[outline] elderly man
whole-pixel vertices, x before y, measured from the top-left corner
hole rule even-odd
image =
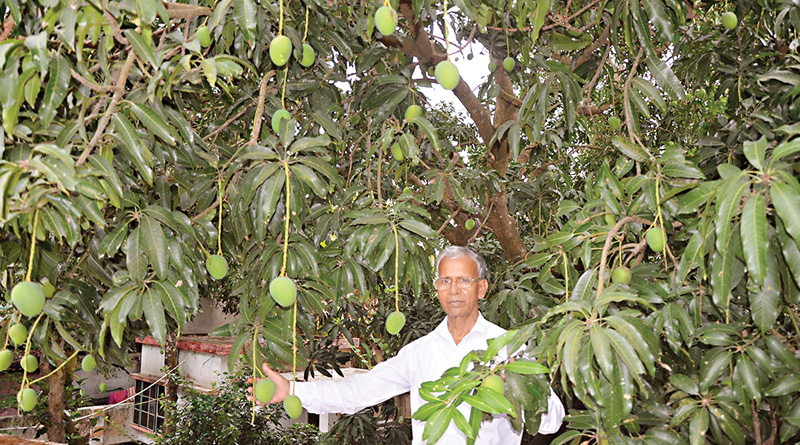
[[[459,364],[464,356],[473,350],[486,350],[488,340],[499,336],[506,331],[485,319],[479,312],[478,302],[485,297],[488,287],[486,262],[478,253],[466,247],[451,246],[444,249],[438,260],[439,277],[435,282],[439,300],[447,316],[432,332],[402,348],[396,356],[376,365],[370,372],[338,382],[296,382],[295,392],[306,410],[313,413],[353,413],[364,408],[375,405],[394,396],[410,391],[412,413],[425,403],[418,392],[422,383],[439,379],[444,371]],[[476,445],[511,445],[521,443],[521,433],[514,431],[507,415],[494,415],[493,421],[482,423]],[[539,434],[550,434],[558,431],[564,416],[564,406],[552,391],[548,401],[548,412],[542,416]],[[264,364],[265,374],[276,383],[277,391],[271,403],[282,402],[290,393],[290,382]],[[466,437],[452,422],[437,444],[466,444]],[[412,420],[413,444],[423,444],[424,421]],[[469,418],[469,406],[465,403],[459,409]]]

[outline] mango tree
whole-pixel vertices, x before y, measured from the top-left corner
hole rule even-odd
[[[163,344],[181,331],[205,294],[230,302],[242,316],[225,330],[256,370],[261,360],[324,371],[317,338],[363,332],[397,347],[421,334],[413,325],[420,307],[431,306],[432,256],[444,242],[474,245],[488,257],[494,272],[485,315],[513,332],[491,347],[523,346],[545,366],[499,364],[511,377],[501,396],[474,388],[487,372],[489,355],[468,356],[482,367],[458,369],[427,390],[473,405],[473,419],[454,419],[471,437],[482,412],[506,412],[533,434],[547,382],[575,409],[562,443],[573,440],[730,442],[792,440],[798,432],[797,302],[800,271],[797,164],[797,7],[790,3],[741,1],[727,6],[664,1],[411,2],[255,2],[251,0],[187,3],[141,0],[117,2],[4,0],[0,46],[2,125],[0,176],[0,218],[5,289],[30,281],[55,285],[42,313],[29,317],[15,307],[3,311],[4,349],[12,326],[20,324],[30,332],[19,348],[42,350],[52,369],[73,369],[75,358],[92,353],[101,368],[124,364],[133,336],[150,334]],[[484,83],[469,86],[449,63],[480,53],[489,61]],[[452,409],[435,405],[416,415],[428,419],[430,439],[453,419]],[[430,103],[430,85],[445,85],[469,116]],[[411,319],[395,342],[383,335],[382,320],[403,308]],[[290,279],[296,292],[273,300],[268,289],[275,278]],[[612,269],[630,268],[629,278],[611,281]],[[57,397],[50,397],[51,412],[60,412]]]

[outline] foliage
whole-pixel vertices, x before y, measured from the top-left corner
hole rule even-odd
[[[319,443],[325,445],[331,445],[344,443],[356,445],[364,445],[376,443],[395,445],[406,444],[411,441],[411,428],[408,419],[403,419],[399,414],[393,401],[391,399],[377,406],[364,409],[351,415],[341,415],[329,432],[322,436]]]
[[[245,375],[223,373],[213,385],[211,393],[202,392],[194,388],[187,381],[180,384],[185,394],[178,403],[165,402],[166,422],[163,433],[155,438],[157,445],[186,445],[199,443],[210,444],[262,444],[266,443],[280,445],[317,443],[319,431],[311,425],[296,423],[287,428],[280,424],[281,420],[288,420],[282,409],[275,405],[270,405],[257,409],[253,420],[252,403],[243,398],[247,385]]]
[[[0,266],[5,270],[4,291],[23,279],[48,280],[58,288],[39,320],[21,319],[33,332],[30,342],[57,366],[77,351],[94,352],[103,370],[124,362],[133,336],[150,334],[162,343],[197,311],[199,295],[219,296],[225,308],[237,308],[241,318],[218,332],[233,336],[248,365],[310,366],[311,373],[340,362],[336,342],[316,336],[360,336],[370,347],[364,361],[382,347],[397,348],[423,331],[410,320],[401,340],[385,337],[380,321],[392,308],[431,305],[432,257],[443,243],[471,244],[485,254],[494,272],[484,314],[504,327],[532,333],[526,353],[549,367],[551,383],[572,408],[570,430],[559,440],[731,442],[795,441],[800,433],[797,360],[800,288],[800,185],[798,181],[798,5],[781,0],[689,4],[672,0],[514,2],[458,0],[445,12],[444,2],[394,1],[401,24],[392,36],[379,35],[372,27],[376,3],[209,1],[192,4],[143,0],[99,3],[3,0],[0,50],[2,125],[0,151]],[[469,117],[428,105],[429,68],[446,59],[484,50],[497,65],[509,55],[517,60],[514,70],[496,69],[479,85],[459,84],[452,92]],[[271,39],[286,34],[297,48],[310,43],[318,57],[310,68],[298,64],[299,50],[285,67],[274,66],[267,54]],[[285,310],[268,297],[268,282],[284,273],[298,284],[298,304]],[[232,267],[228,277],[215,282],[206,275],[205,258],[222,253]],[[647,250],[644,233],[653,225],[667,230],[667,246],[661,253]],[[620,264],[633,266],[630,286],[607,285],[607,273]],[[430,109],[411,123],[400,119],[411,103]],[[292,113],[274,132],[265,122],[280,108]],[[717,22],[728,8],[738,16],[738,27],[728,31]],[[12,309],[2,309],[2,333],[22,317]],[[203,24],[211,30],[211,46],[203,47],[193,34]],[[507,392],[503,399],[513,405],[529,395]],[[610,117],[619,117],[623,128],[613,130]]]

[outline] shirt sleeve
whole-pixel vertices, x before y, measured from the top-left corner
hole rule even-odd
[[[554,393],[552,389],[548,398],[548,412],[542,415],[541,421],[538,432],[541,434],[551,434],[555,433],[559,430],[565,415],[565,410],[563,404],[555,393]]]
[[[328,413],[335,413],[352,414],[367,407],[373,406],[395,396],[410,391],[410,386],[403,350],[398,355],[377,365],[367,373],[338,381],[300,382],[295,383],[295,395],[299,397],[304,408],[309,412],[317,414]]]

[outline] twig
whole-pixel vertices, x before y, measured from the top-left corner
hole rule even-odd
[[[2,31],[0,34],[0,42],[5,41],[10,35],[16,23],[10,15],[3,24]]]
[[[607,234],[607,238],[601,255],[598,279],[598,287],[596,295],[599,297],[603,291],[604,285],[604,276],[606,268],[606,263],[610,248],[616,235],[623,226],[631,222],[635,222],[652,226],[653,222],[639,217],[632,216],[628,216],[621,219]]]
[[[218,134],[230,125],[240,117],[247,112],[251,105],[247,105],[235,115],[218,128],[212,132],[202,138],[205,142]]]
[[[104,132],[114,112],[117,105],[121,100],[125,92],[125,86],[127,82],[127,78],[131,68],[136,58],[135,52],[131,49],[129,49],[128,55],[120,73],[118,80],[114,88],[115,93],[105,113],[99,123],[94,135],[76,163],[76,167],[84,164],[93,149],[104,135]]]
[[[639,51],[636,57],[633,65],[624,85],[623,98],[623,103],[625,115],[625,121],[631,141],[635,140],[635,135],[633,125],[632,113],[630,105],[629,94],[629,90],[631,86],[632,79],[637,70],[640,59],[644,51],[644,47],[640,47]]]
[[[100,92],[105,92],[114,91],[115,88],[112,86],[105,86],[97,85],[91,82],[87,79],[82,76],[73,69],[71,67],[71,76],[80,83],[86,86],[95,91]]]
[[[123,45],[127,46],[129,42],[127,40],[122,34],[119,24],[112,14],[108,10],[104,9],[103,12],[109,23],[112,29],[114,37],[117,41]]]
[[[473,235],[469,239],[467,245],[471,244],[480,232],[482,228],[488,220],[493,210],[495,202],[492,200],[490,203],[490,205],[485,217],[481,220],[479,222],[475,228]]]
[[[589,83],[582,89],[588,97],[590,96],[592,91],[598,80],[601,73],[602,72],[611,49],[612,45],[606,45],[606,49],[602,57],[598,67],[593,77]]]
[[[262,80],[258,99],[256,112],[251,137],[247,145],[257,145],[261,130],[263,113],[264,113],[266,93],[268,89],[267,87],[269,79],[277,73],[274,69],[265,74]]]
[[[459,214],[462,209],[458,207],[451,215],[440,227],[437,231],[437,235],[440,235],[444,230],[449,223]]]

